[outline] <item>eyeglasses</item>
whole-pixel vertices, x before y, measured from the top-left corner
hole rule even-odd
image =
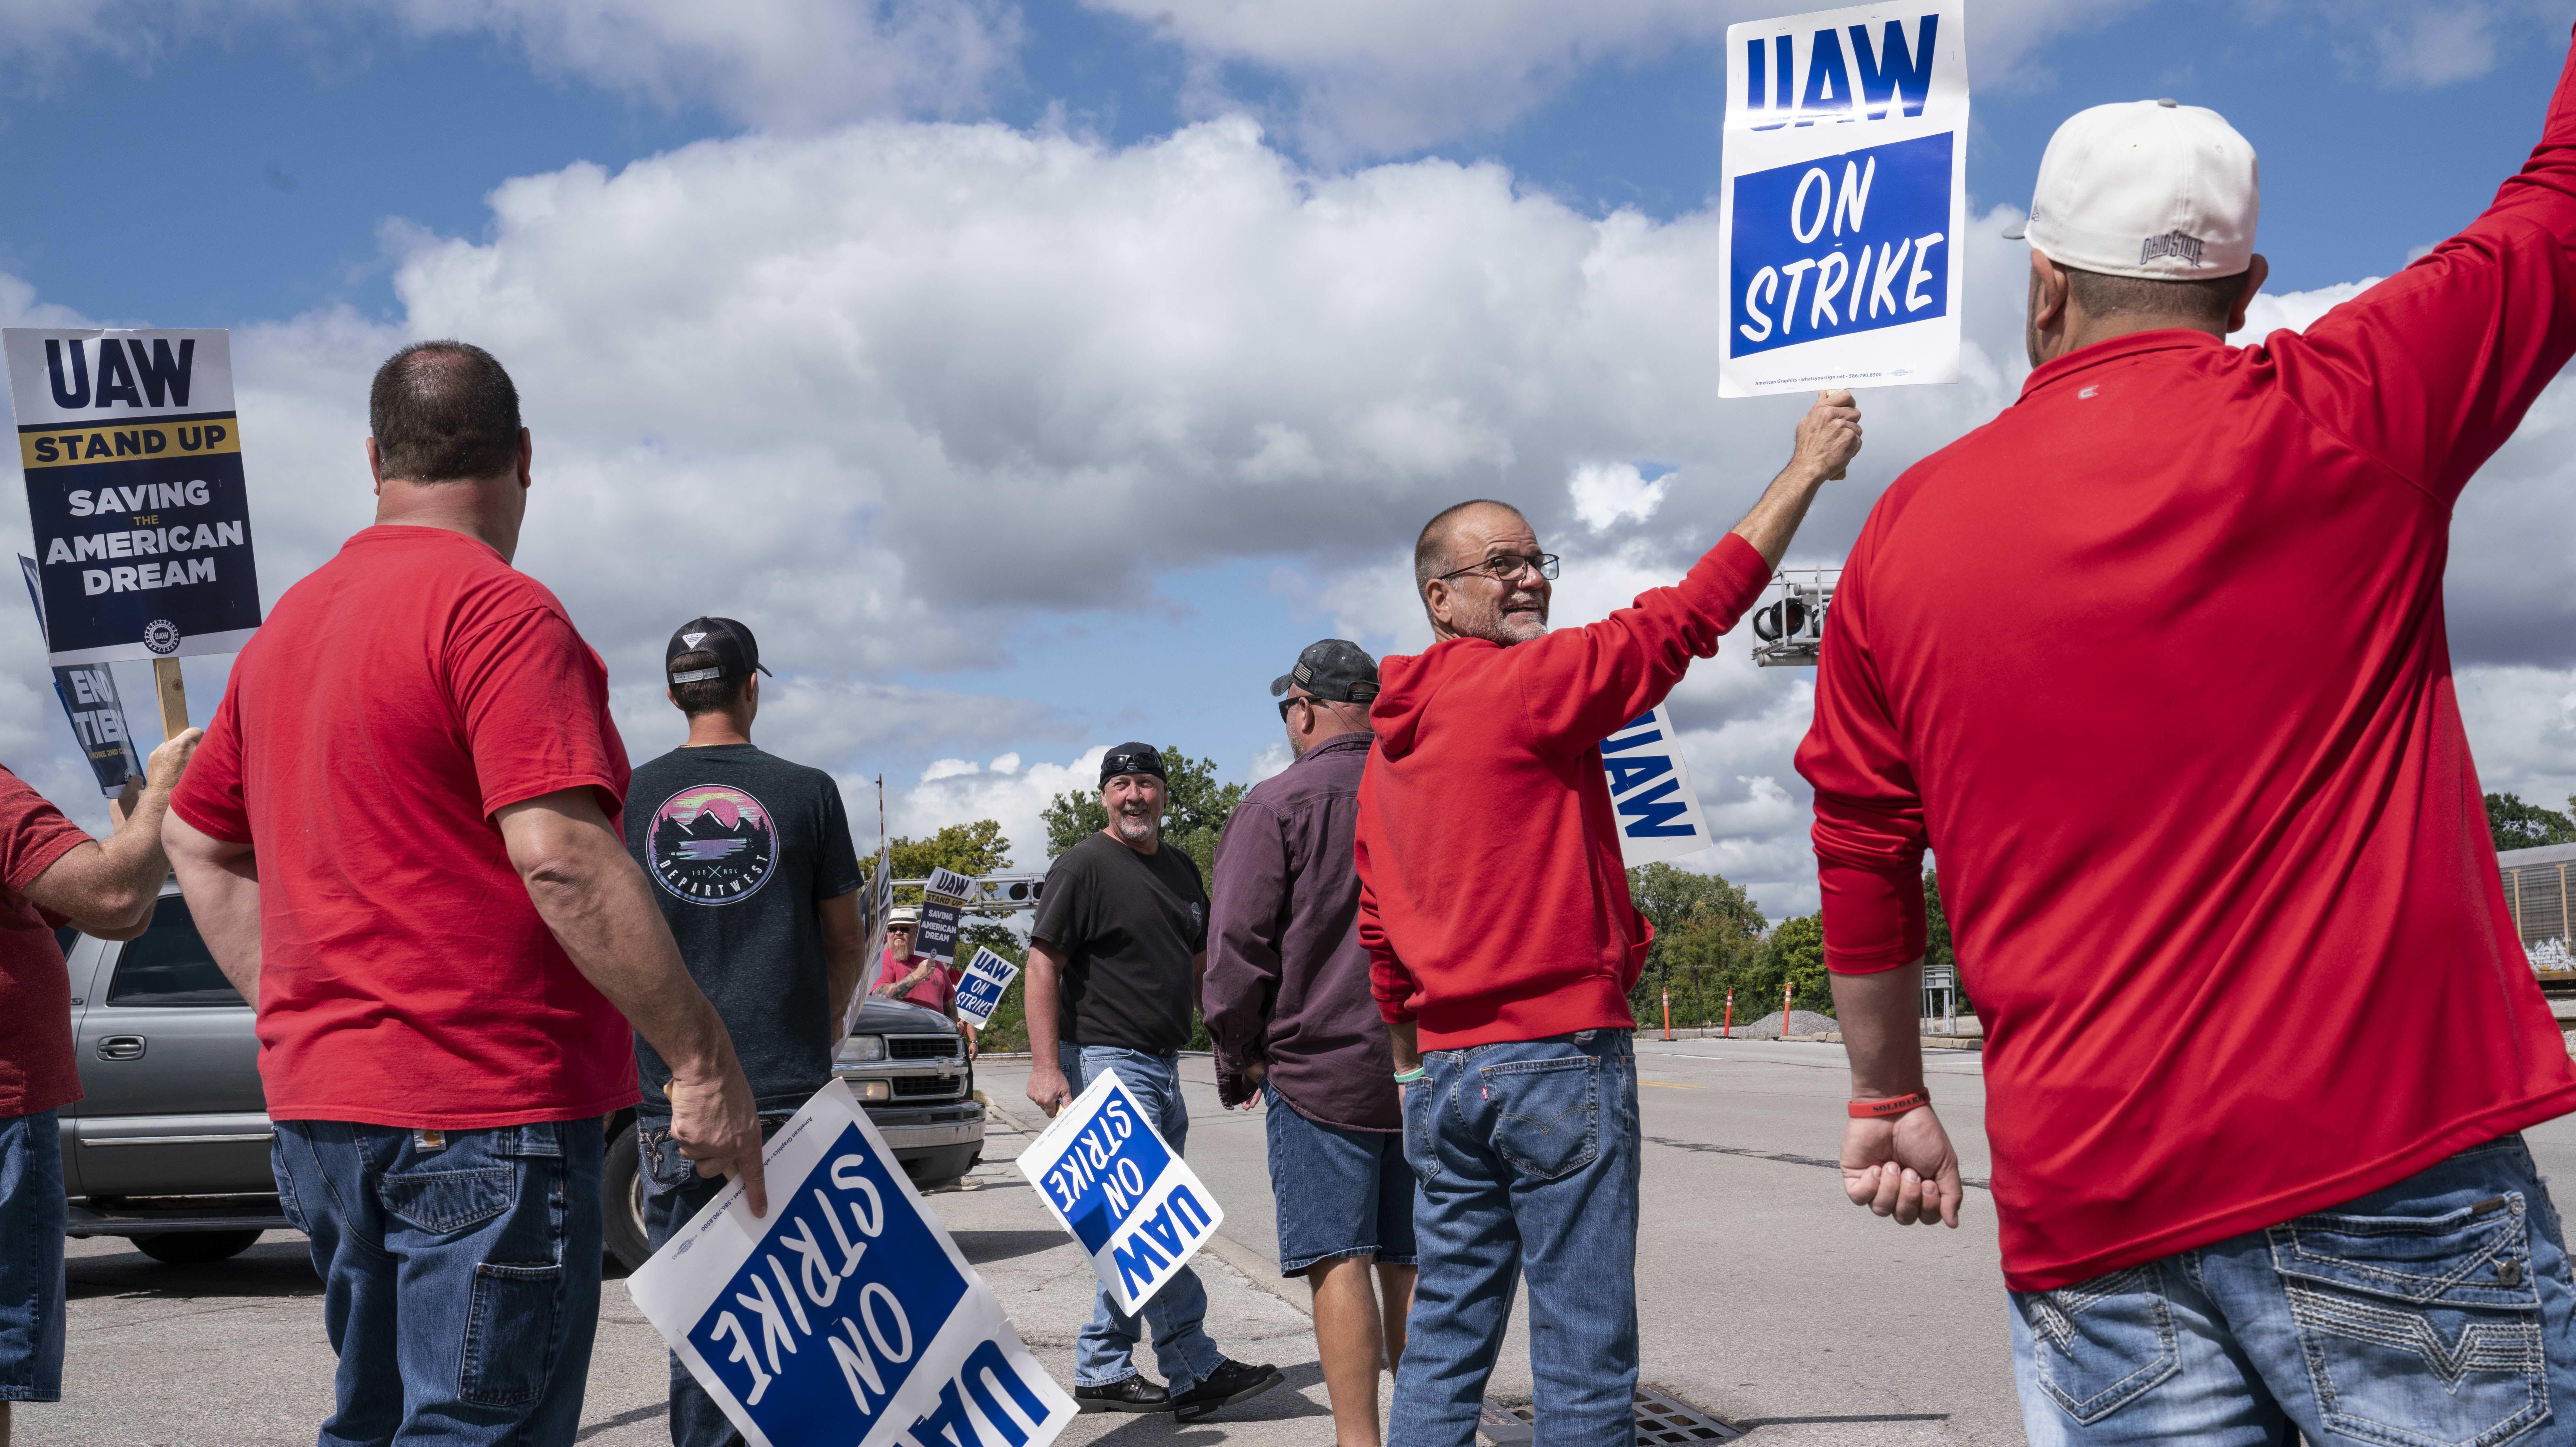
[[[916,926],[909,924],[893,924],[888,927],[890,933],[902,933],[909,934],[915,932]]]
[[[1291,707],[1300,704],[1313,705],[1320,701],[1312,696],[1293,696],[1279,700],[1277,707],[1280,718],[1284,724]]]
[[[1560,558],[1552,554],[1521,555],[1505,553],[1495,555],[1463,568],[1439,576],[1439,580],[1451,579],[1470,573],[1480,573],[1502,582],[1514,580],[1525,570],[1535,570],[1542,579],[1553,580],[1558,577]]]

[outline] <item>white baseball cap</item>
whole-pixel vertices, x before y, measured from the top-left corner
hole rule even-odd
[[[2057,129],[2043,155],[2028,223],[2007,233],[2069,268],[2154,280],[2201,280],[2240,274],[2250,268],[2259,206],[2257,163],[2252,145],[2214,110],[2158,99],[2094,106],[2072,116]]]

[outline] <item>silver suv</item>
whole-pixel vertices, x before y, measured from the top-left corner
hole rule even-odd
[[[221,1260],[248,1248],[265,1229],[294,1229],[281,1213],[268,1160],[272,1132],[257,1067],[253,1012],[215,966],[174,883],[164,886],[151,927],[132,942],[118,943],[60,931],[69,969],[72,1024],[83,1099],[62,1110],[61,1146],[72,1236],[124,1235],[156,1259],[183,1265]],[[956,1028],[936,1011],[873,999],[835,1058],[835,1074],[848,1081],[914,1181],[925,1189],[953,1182],[971,1169],[981,1154],[985,1119]],[[604,1207],[609,1253],[631,1268],[645,1259],[635,1204],[636,1147],[631,1110],[608,1119]]]

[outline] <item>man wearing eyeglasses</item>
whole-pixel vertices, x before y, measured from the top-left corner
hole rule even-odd
[[[1508,1324],[1516,1272],[1528,1279],[1536,1415],[1557,1447],[1631,1445],[1638,1345],[1634,1282],[1640,1144],[1628,1001],[1653,933],[1630,899],[1598,741],[1657,705],[1760,595],[1822,482],[1840,477],[1862,441],[1850,393],[1825,393],[1797,427],[1795,454],[1750,513],[1674,586],[1652,590],[1598,624],[1549,633],[1548,612],[1557,563],[1516,508],[1478,499],[1437,514],[1416,540],[1416,580],[1436,640],[1421,656],[1385,658],[1370,721],[1378,736],[1357,796],[1358,928],[1404,1096],[1405,1154],[1420,1181],[1414,1213],[1420,1271],[1389,1424],[1395,1447],[1472,1447],[1484,1389]]]
[[[1371,744],[1367,709],[1379,690],[1377,664],[1345,639],[1325,639],[1306,647],[1290,672],[1271,683],[1296,762],[1248,792],[1228,821],[1215,856],[1210,956],[1203,1000],[1223,1103],[1245,1109],[1266,1098],[1265,1123],[1282,1275],[1305,1275],[1313,1292],[1315,1332],[1340,1447],[1378,1447],[1378,1373],[1401,1356],[1414,1272],[1413,1178],[1402,1157],[1399,1095],[1392,1083],[1389,1043],[1370,992],[1368,958],[1357,937],[1358,883],[1351,864],[1356,796]]]
[[[1166,767],[1158,750],[1139,742],[1110,749],[1101,764],[1100,797],[1108,825],[1052,861],[1032,927],[1026,977],[1026,1015],[1033,1057],[1026,1094],[1051,1117],[1102,1072],[1114,1069],[1176,1155],[1185,1145],[1188,1120],[1178,1069],[1178,1051],[1190,1040],[1193,1006],[1206,963],[1207,901],[1196,864],[1183,850],[1161,846],[1160,825],[1168,797]],[[1184,1266],[1133,1317],[1119,1310],[1104,1285],[1097,1288],[1094,1315],[1078,1336],[1075,1397],[1081,1412],[1175,1412],[1178,1421],[1192,1421],[1280,1385],[1285,1376],[1270,1364],[1250,1365],[1228,1359],[1203,1329],[1207,1295],[1196,1274]],[[1148,1326],[1167,1387],[1139,1374],[1132,1357]]]

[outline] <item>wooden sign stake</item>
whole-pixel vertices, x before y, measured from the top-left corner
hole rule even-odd
[[[180,660],[175,658],[153,659],[157,698],[165,741],[190,727],[189,715]]]

